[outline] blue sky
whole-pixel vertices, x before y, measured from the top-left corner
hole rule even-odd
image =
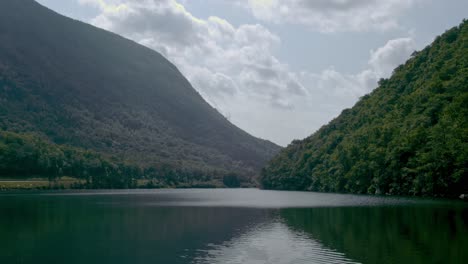
[[[375,88],[377,80],[382,77],[389,77],[392,69],[405,61],[414,50],[420,50],[446,30],[459,24],[466,16],[468,1],[459,0],[279,0],[60,0],[39,0],[40,3],[62,14],[117,33],[160,52],[175,64],[205,99],[235,124],[253,135],[286,145],[293,139],[306,137],[336,116],[345,108],[351,107],[360,97]]]

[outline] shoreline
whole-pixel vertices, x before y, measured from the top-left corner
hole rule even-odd
[[[0,179],[0,192],[17,191],[29,191],[52,190],[111,190],[134,189],[191,189],[189,188],[198,189],[222,189],[224,188],[229,189],[233,187],[228,187],[218,181],[197,182],[174,184],[165,184],[156,180],[144,179],[136,180],[135,186],[124,188],[98,188],[93,186],[85,180],[65,176],[59,179],[51,181],[46,178],[40,178],[18,179],[8,178]],[[241,186],[238,188],[257,188],[253,185],[246,185],[245,186]]]
[[[293,192],[315,193],[348,195],[393,198],[403,198],[430,199],[455,201],[468,202],[468,200],[457,196],[450,197],[430,196],[414,196],[382,195],[348,193],[319,192],[315,191],[285,190],[263,189],[257,186],[242,186],[237,188],[229,187],[211,183],[204,183],[168,186],[148,186],[145,179],[145,184],[140,184],[132,188],[94,188],[83,185],[79,185],[79,187],[70,187],[73,185],[65,185],[62,183],[67,182],[69,183],[80,179],[66,177],[67,179],[63,180],[59,180],[55,183],[46,179],[42,179],[38,178],[33,180],[0,180],[0,194],[10,193],[8,192],[19,193],[23,192],[25,193],[37,191],[91,191],[106,190],[110,191],[115,190],[169,190],[192,189],[256,189],[266,191]],[[16,184],[21,183],[30,185],[25,185],[5,188],[5,186],[1,183],[7,183]],[[34,183],[40,183],[43,185],[37,186],[31,185]],[[84,185],[85,181],[81,180]]]

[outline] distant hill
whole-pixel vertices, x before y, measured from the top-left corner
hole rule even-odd
[[[460,25],[447,31],[422,51],[414,53],[406,63],[396,68],[391,78],[381,80],[377,89],[362,98],[353,108],[344,110],[338,117],[309,137],[303,140],[296,140],[283,150],[264,168],[261,181],[266,189],[306,190],[378,194],[442,196],[457,196],[468,191],[468,22],[464,21]]]
[[[255,138],[232,124],[201,97],[174,65],[157,52],[117,35],[58,14],[31,0],[0,0],[0,130],[22,133],[33,133],[52,144],[65,145],[97,152],[105,157],[117,157],[140,168],[170,166],[181,169],[216,170],[252,176],[281,148],[268,141]]]

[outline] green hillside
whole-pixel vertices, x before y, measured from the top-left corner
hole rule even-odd
[[[255,175],[280,148],[273,143],[253,137],[232,124],[202,98],[173,64],[157,52],[114,34],[62,16],[40,5],[32,0],[16,0],[12,1],[0,1],[0,130],[15,132],[20,138],[25,133],[33,133],[53,147],[57,144],[94,152],[106,158],[117,158],[142,169],[168,167],[186,170],[231,172],[249,177]]]
[[[391,78],[380,80],[379,87],[359,100],[354,107],[345,110],[336,118],[306,139],[294,141],[278,155],[263,169],[261,181],[265,189],[303,190],[379,194],[440,196],[454,196],[468,192],[468,22],[464,21],[460,25],[447,31],[422,51],[414,53],[406,63],[396,68]]]

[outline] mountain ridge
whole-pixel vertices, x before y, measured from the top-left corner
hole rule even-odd
[[[339,116],[310,136],[302,140],[296,140],[272,159],[262,171],[261,182],[265,189],[303,190],[376,194],[439,196],[457,196],[468,191],[468,54],[468,23],[465,19],[460,25],[448,30],[422,51],[415,52],[406,63],[396,68],[389,79],[380,79],[378,88],[364,96],[350,109],[345,109]]]
[[[31,0],[1,1],[0,6],[0,123],[0,129],[19,133],[34,132],[57,144],[65,144],[95,151],[105,155],[117,156],[144,167],[167,164],[184,168],[225,170],[253,176],[280,147],[269,141],[253,137],[231,123],[215,109],[208,104],[174,65],[157,52],[118,35],[60,15]]]

